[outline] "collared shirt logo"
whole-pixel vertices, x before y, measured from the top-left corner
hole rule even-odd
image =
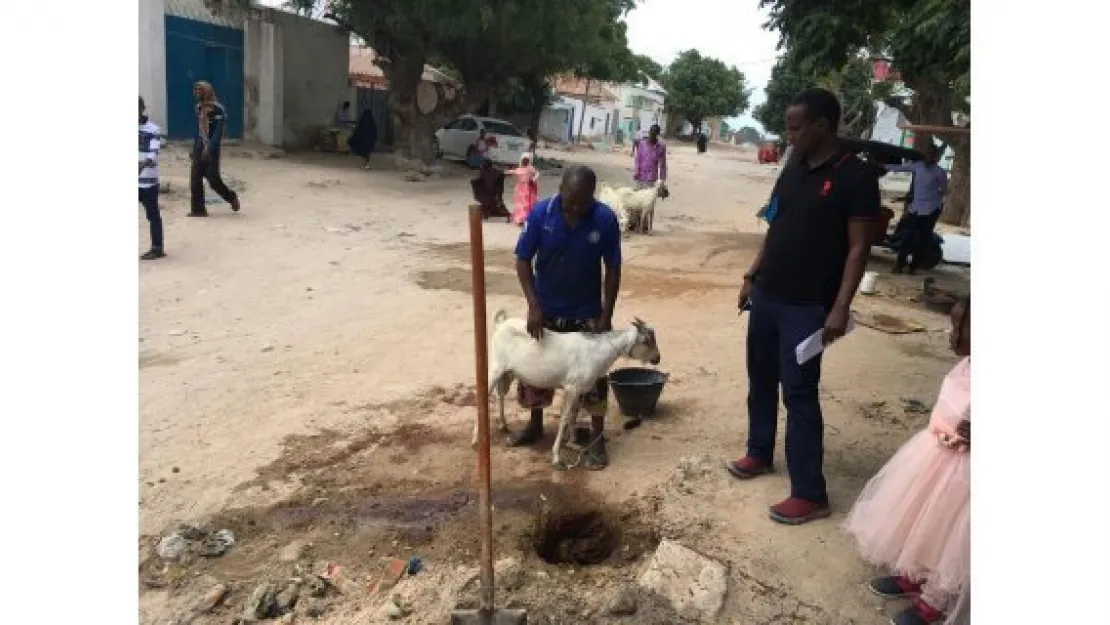
[[[599,231],[595,230],[589,233],[588,237],[588,241],[593,244],[597,244],[600,240],[600,235]]]
[[[823,181],[823,185],[819,194],[823,197],[828,197],[832,189],[832,182],[829,178]]]

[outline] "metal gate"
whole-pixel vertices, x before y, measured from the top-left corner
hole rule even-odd
[[[357,92],[357,116],[361,117],[363,111],[370,110],[373,116],[378,132],[378,144],[392,145],[393,141],[391,124],[388,113],[388,91],[366,87],[358,87]]]
[[[167,108],[167,135],[174,139],[184,139],[194,136],[196,128],[195,102],[192,93],[192,84],[200,79],[212,84],[228,115],[225,137],[239,139],[243,133],[244,97],[244,38],[242,29],[171,15],[165,15]]]

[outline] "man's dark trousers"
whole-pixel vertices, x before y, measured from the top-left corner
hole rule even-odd
[[[159,198],[159,188],[158,183],[146,188],[139,187],[139,202],[144,207],[146,216],[148,220],[150,228],[151,249],[163,250],[163,225],[158,204]]]
[[[939,213],[939,211],[925,215],[911,214],[906,216],[904,239],[899,247],[896,264],[897,267],[905,267],[908,258],[912,257],[910,264],[910,269],[917,269],[919,264],[918,257],[922,252],[932,236]]]
[[[201,158],[199,152],[194,152],[191,171],[191,209],[193,213],[202,213],[206,212],[204,201],[204,183],[206,179],[214,192],[226,202],[234,206],[237,196],[223,181],[220,172],[220,155],[219,150],[213,150],[205,159]]]
[[[827,503],[826,483],[823,474],[823,418],[819,402],[818,386],[820,377],[821,355],[799,366],[795,353],[796,346],[813,333],[824,327],[827,315],[826,307],[821,305],[793,305],[774,301],[755,289],[752,295],[747,340],[747,366],[749,381],[748,411],[749,417],[748,455],[767,466],[772,466],[776,434],[780,382],[787,411],[786,455],[791,484],[791,496],[820,504]]]

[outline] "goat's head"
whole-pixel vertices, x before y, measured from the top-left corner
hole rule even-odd
[[[629,352],[629,357],[635,359],[655,365],[659,364],[661,357],[654,329],[638,318],[635,318],[633,325],[636,330],[636,338]]]

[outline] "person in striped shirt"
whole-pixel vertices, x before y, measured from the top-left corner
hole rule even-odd
[[[145,113],[145,102],[140,95],[138,124],[139,142],[139,177],[138,181],[139,201],[144,208],[150,229],[151,249],[141,256],[141,260],[152,260],[164,257],[163,226],[158,203],[159,197],[159,178],[157,162],[161,133],[159,126],[150,120]]]

